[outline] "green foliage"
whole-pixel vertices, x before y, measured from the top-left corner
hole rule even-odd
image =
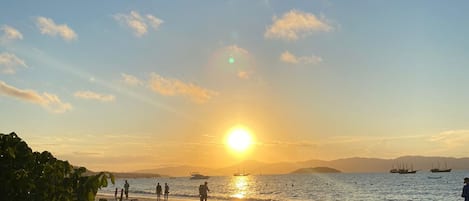
[[[97,192],[99,188],[108,186],[108,178],[114,185],[114,176],[109,173],[103,172],[93,175],[85,175],[86,167],[75,168],[66,161],[58,160],[49,152],[45,151],[41,153],[32,151],[25,142],[14,133],[4,134],[0,134],[0,194],[2,200],[21,201],[25,200],[38,201],[94,201]]]

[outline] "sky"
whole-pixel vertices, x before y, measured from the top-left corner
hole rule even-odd
[[[332,1],[328,0],[306,1],[233,1],[80,1],[74,2],[52,1],[6,1],[0,2],[0,133],[15,132],[36,151],[50,151],[58,158],[96,170],[128,171],[177,165],[189,165],[211,167],[225,167],[244,160],[256,160],[266,162],[301,161],[313,159],[331,160],[350,157],[392,158],[409,155],[464,157],[468,155],[469,131],[469,48],[468,1]],[[254,142],[246,153],[235,153],[225,145],[227,132],[238,125],[248,129]]]

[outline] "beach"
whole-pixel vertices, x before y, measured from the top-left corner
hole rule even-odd
[[[207,180],[210,189],[208,200],[213,201],[235,201],[240,199],[246,201],[291,201],[324,200],[372,201],[379,200],[435,200],[456,201],[460,200],[462,184],[462,178],[467,177],[469,172],[460,170],[447,173],[441,173],[437,175],[428,171],[420,171],[415,174],[405,174],[407,175],[384,173],[343,173],[309,174],[265,175],[253,175],[241,177],[227,176],[214,176]],[[113,200],[114,193],[116,188],[121,189],[126,179],[130,183],[129,200],[134,199],[152,201],[156,201],[155,188],[157,183],[167,183],[170,187],[169,201],[198,201],[198,186],[206,180],[191,180],[185,176],[178,178],[117,178],[113,185],[100,189],[98,198],[107,195]]]
[[[123,201],[130,201],[134,200],[143,201],[155,201],[157,200],[156,197],[152,197],[134,196],[130,196],[129,199],[127,199],[123,198]],[[99,201],[99,199],[107,199],[107,201],[116,201],[120,199],[115,199],[114,196],[101,194],[98,194],[95,199],[95,201]],[[198,200],[200,199],[194,198],[174,198],[170,196],[168,200],[169,201],[191,201]],[[244,201],[241,199],[237,199],[233,198],[228,201]],[[217,200],[215,199],[210,199],[210,197],[208,198],[211,200]],[[163,197],[161,199],[162,201],[164,200]]]
[[[129,201],[133,200],[144,201],[155,201],[157,200],[155,196],[154,198],[139,196],[130,196],[129,199],[127,199],[123,198],[123,201]],[[120,199],[115,199],[114,196],[98,194],[96,197],[95,201],[99,201],[99,199],[107,199],[107,201],[115,201]],[[196,199],[189,199],[171,198],[170,196],[169,200],[172,201],[183,201],[198,200]],[[160,199],[163,200],[165,199]]]

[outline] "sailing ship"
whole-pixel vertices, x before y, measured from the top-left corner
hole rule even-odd
[[[413,169],[413,165],[411,165],[411,169],[408,169],[406,165],[405,168],[403,168],[399,169],[398,173],[401,174],[414,174],[418,171]]]
[[[413,169],[413,165],[412,164],[410,169],[407,168],[407,165],[398,164],[398,168],[394,168],[394,164],[393,167],[390,171],[390,173],[408,174],[414,174],[418,171]]]
[[[390,173],[399,173],[399,169],[395,168],[394,169],[394,165],[392,165],[392,170],[391,168]]]
[[[445,161],[445,167],[444,169],[440,169],[439,165],[440,167],[439,161],[438,163],[438,168],[433,168],[433,167],[432,165],[432,169],[429,170],[433,173],[440,173],[447,172],[451,172],[452,169],[451,168],[447,168],[447,165]]]

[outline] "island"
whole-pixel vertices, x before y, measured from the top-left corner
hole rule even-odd
[[[290,172],[290,174],[304,174],[321,173],[341,173],[341,171],[333,168],[327,167],[311,167],[309,168],[301,168],[294,171]]]

